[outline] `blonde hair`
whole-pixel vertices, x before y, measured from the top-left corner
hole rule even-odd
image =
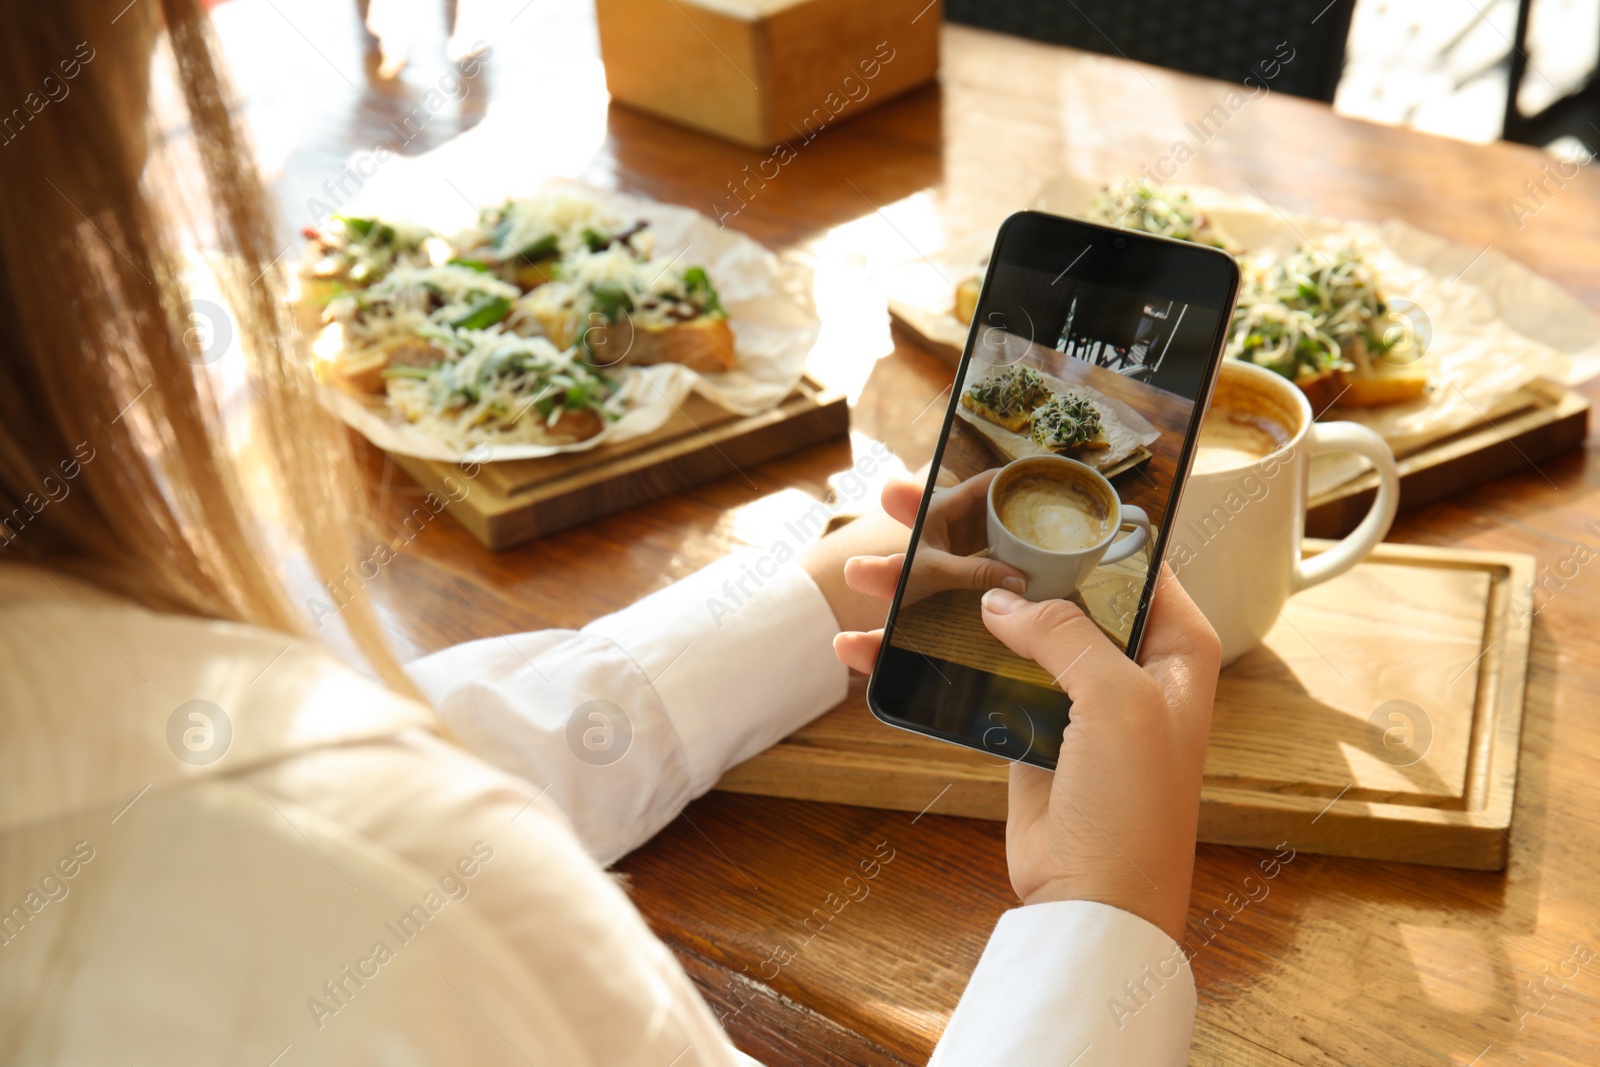
[[[308,618],[288,591],[286,570],[298,557],[323,584],[337,582],[363,531],[346,435],[316,400],[314,374],[288,308],[274,211],[233,116],[207,18],[195,0],[162,0],[125,7],[85,0],[0,0],[0,107],[19,103],[0,118],[0,325],[0,560],[23,560],[71,573],[158,610],[249,622],[295,633],[309,633]],[[223,413],[216,373],[194,364],[190,295],[184,286],[184,235],[205,232],[223,268],[216,273],[246,367],[247,385]],[[184,137],[163,148],[148,108],[151,73],[162,18],[188,127]],[[366,663],[395,688],[410,689],[382,638],[371,604],[360,597],[342,608],[339,617]],[[250,426],[248,485],[226,430]],[[256,474],[266,473],[272,493],[257,493]],[[262,499],[282,501],[275,515],[263,515]],[[51,484],[71,487],[57,503]],[[166,189],[150,179],[165,169]]]

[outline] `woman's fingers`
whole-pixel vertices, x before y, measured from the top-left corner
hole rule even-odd
[[[916,577],[918,586],[933,589],[953,589],[984,590],[1000,588],[1019,594],[1026,591],[1026,577],[1016,568],[986,556],[959,556],[941,552],[926,554],[926,574],[918,573]],[[920,562],[917,566],[919,573],[924,568]]]
[[[1008,796],[1008,832],[1023,832],[1047,818],[1054,778],[1053,772],[1019,762],[1012,762],[1010,769]]]
[[[930,514],[936,512],[949,521],[956,521],[964,516],[982,511],[989,486],[1000,468],[991,468],[951,487],[939,489],[930,505]],[[893,479],[885,484],[879,499],[885,512],[908,527],[915,525],[924,489],[924,483]]]
[[[846,561],[844,569],[845,581],[856,591],[871,598],[888,599],[894,595],[905,560],[905,553],[897,553],[889,556],[855,556]]]
[[[1202,739],[1209,733],[1214,693],[1220,662],[1220,646],[1215,631],[1165,564],[1158,578],[1140,658],[1143,666],[1163,689],[1168,706],[1175,718],[1194,734]]]
[[[884,632],[880,629],[868,632],[859,632],[849,631],[838,634],[834,640],[834,650],[837,658],[848,667],[864,674],[870,673],[876,660]]]
[[[1163,564],[1159,573],[1141,650],[1141,659],[1150,662],[1170,657],[1207,656],[1212,665],[1219,654],[1215,632],[1167,565]]]
[[[1123,654],[1074,603],[1060,599],[1033,603],[1004,589],[991,589],[982,600],[982,617],[987,628],[1021,658],[1037,662],[1076,703],[1086,700],[1105,700],[1100,706],[1115,707],[1117,698],[1111,687],[1137,685],[1153,686],[1148,677]]]
[[[957,556],[926,547],[920,553],[914,583],[920,597],[939,590],[956,589],[982,590],[1001,588],[1020,593],[1026,589],[1025,575],[1012,566],[984,556]],[[847,583],[855,590],[869,597],[887,599],[894,595],[905,560],[904,552],[886,556],[855,556],[846,562],[844,572]]]
[[[940,493],[938,499],[942,504],[957,509],[963,513],[974,508],[980,509],[986,505],[986,499],[989,487],[1001,469],[996,467],[981,472]]]
[[[885,483],[880,495],[880,501],[885,512],[894,519],[909,528],[914,525],[920,506],[923,489],[923,484],[899,479],[891,479]]]

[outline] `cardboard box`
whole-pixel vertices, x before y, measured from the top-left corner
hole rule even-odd
[[[825,128],[936,78],[943,0],[690,0],[596,0],[600,41],[610,93],[617,102],[756,148],[809,139]]]

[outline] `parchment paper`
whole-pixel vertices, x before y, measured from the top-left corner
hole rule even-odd
[[[617,368],[609,373],[619,379],[627,414],[591,439],[565,446],[491,442],[492,460],[524,459],[585,450],[645,435],[660,427],[693,391],[738,414],[755,414],[777,405],[796,387],[821,326],[813,303],[811,269],[793,260],[781,260],[754,241],[694,211],[562,180],[542,187],[591,196],[606,211],[623,219],[647,218],[656,242],[655,259],[705,267],[730,317],[739,363],[733,372],[706,376],[676,364]],[[467,458],[467,448],[434,438],[378,404],[367,404],[330,386],[324,389],[325,402],[346,422],[379,448],[396,453],[455,463]],[[431,226],[448,236],[461,226],[460,205],[431,215],[426,205],[405,205],[409,210],[358,202],[345,209],[351,214],[372,213]],[[534,196],[541,190],[529,189],[505,195]],[[503,196],[481,201],[485,207],[502,202]],[[483,460],[481,446],[472,457]]]
[[[1574,297],[1501,252],[1461,247],[1400,220],[1357,222],[1279,213],[1259,198],[1231,196],[1213,189],[1185,186],[1195,202],[1247,250],[1246,259],[1290,253],[1307,240],[1323,246],[1351,243],[1373,266],[1386,299],[1403,298],[1415,305],[1425,332],[1432,333],[1420,361],[1431,379],[1428,394],[1414,402],[1379,408],[1335,408],[1320,421],[1354,421],[1375,429],[1401,458],[1435,441],[1527,405],[1529,399],[1518,391],[1537,377],[1572,386],[1600,374],[1600,321]],[[1069,174],[1048,185],[1036,202],[1038,209],[1072,216],[1083,211],[1105,182]],[[1363,472],[1370,464],[1347,453],[1319,456],[1312,463],[1311,493],[1328,490]]]

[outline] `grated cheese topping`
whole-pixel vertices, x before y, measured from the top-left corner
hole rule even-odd
[[[713,314],[724,314],[719,299],[702,267],[680,268],[671,261],[639,260],[622,248],[614,246],[600,252],[580,251],[562,260],[556,280],[532,291],[522,300],[522,307],[540,319],[581,319],[595,313],[609,323],[628,319],[646,326],[666,326]]]
[[[518,336],[492,330],[452,330],[449,341],[462,355],[427,369],[396,372],[386,383],[390,408],[401,416],[443,440],[469,444],[489,440],[542,443],[564,415],[591,411],[608,420],[622,414],[613,401],[615,383],[577,358],[575,351],[561,351],[545,338]]]
[[[355,217],[335,216],[322,230],[306,231],[321,247],[323,254],[312,267],[313,276],[340,280],[358,287],[368,285],[382,278],[397,265],[425,266],[430,260],[425,244],[436,236],[432,230],[412,223]]]
[[[524,254],[534,260],[606,246],[626,235],[626,243],[637,245],[644,241],[643,222],[633,225],[607,212],[589,198],[565,190],[535,199],[510,200],[499,208],[484,211],[478,223],[458,236],[457,243],[466,258],[480,258],[495,262],[508,261]],[[648,254],[648,246],[634,250]]]
[[[505,319],[521,290],[489,274],[463,266],[446,265],[425,267],[399,266],[367,289],[337,297],[327,305],[327,319],[343,323],[347,334],[358,340],[371,341],[386,338],[401,330],[412,331],[424,325],[481,329]]]

